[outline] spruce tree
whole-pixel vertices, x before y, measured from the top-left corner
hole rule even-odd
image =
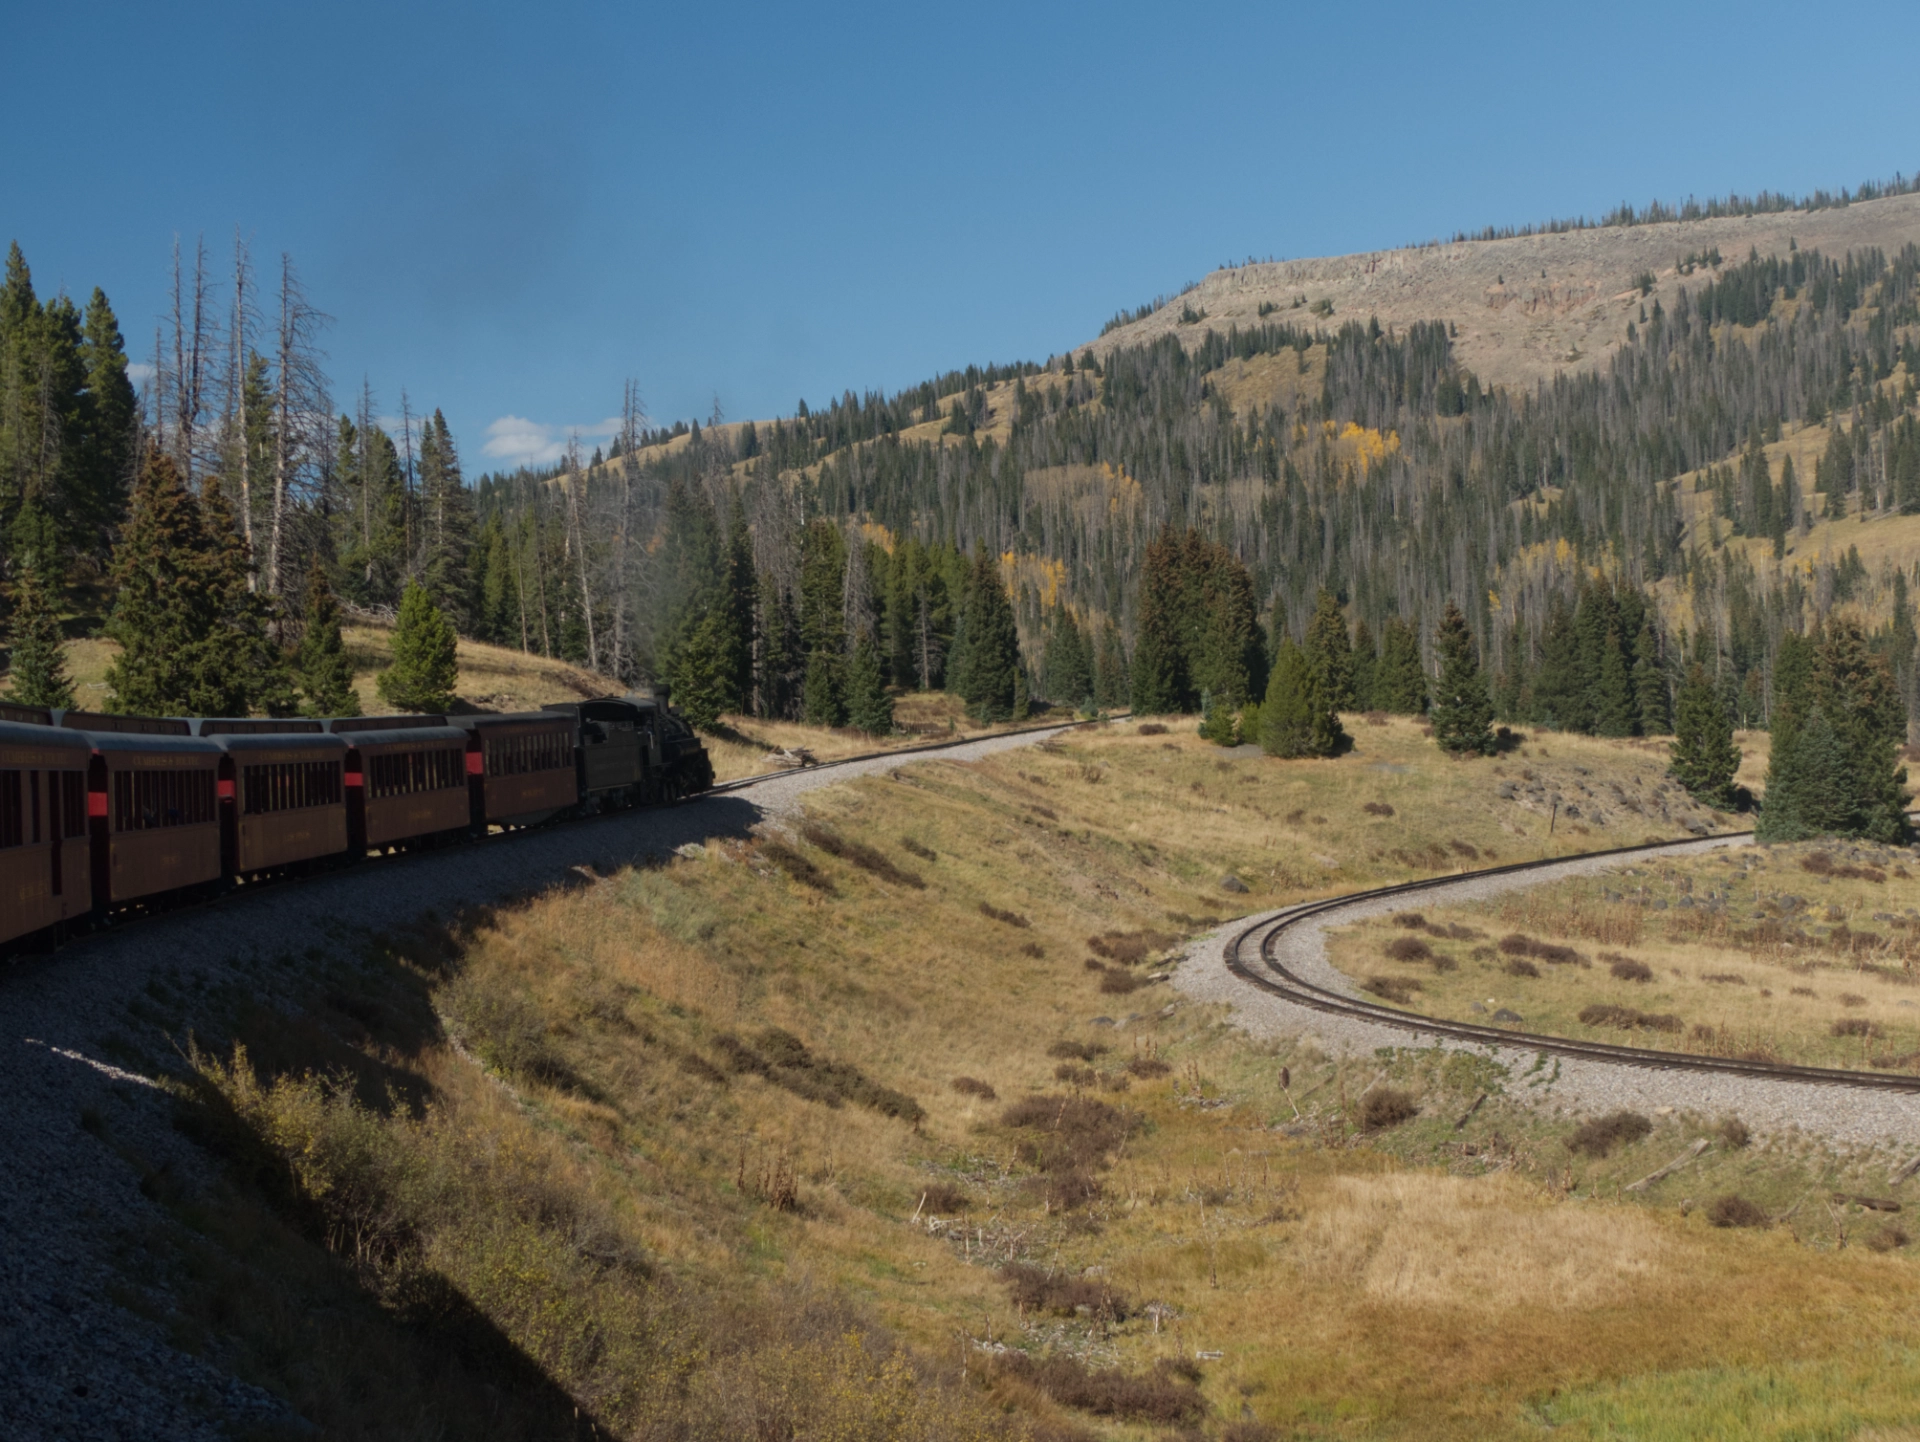
[[[1381,709],[1398,715],[1418,715],[1426,712],[1429,702],[1429,690],[1422,662],[1419,639],[1413,627],[1399,616],[1389,618],[1384,631],[1380,662],[1375,687],[1375,704]]]
[[[42,581],[39,565],[25,566],[13,589],[14,610],[9,630],[10,643],[9,700],[19,704],[52,708],[72,708],[75,704],[74,688],[65,667],[61,633],[54,596]]]
[[[731,670],[733,660],[730,630],[724,608],[714,603],[698,618],[676,649],[670,679],[673,702],[693,726],[708,731],[714,730],[721,716],[734,708],[736,697]]]
[[[420,524],[424,527],[422,581],[433,600],[457,630],[473,631],[478,599],[473,582],[473,526],[471,497],[464,483],[454,442],[440,409],[421,428],[418,473],[421,502]]]
[[[1582,674],[1579,637],[1574,615],[1558,593],[1549,598],[1548,613],[1541,640],[1540,661],[1533,683],[1533,720],[1540,725],[1559,730],[1583,730],[1586,711],[1585,680]]]
[[[1844,756],[1847,782],[1845,831],[1884,843],[1904,842],[1911,834],[1906,820],[1907,774],[1900,760],[1900,748],[1906,741],[1907,713],[1885,657],[1872,652],[1860,624],[1848,616],[1831,618],[1816,652],[1812,694],[1823,708],[1831,707],[1830,723]]]
[[[385,702],[403,712],[445,713],[453,707],[458,676],[456,633],[425,589],[417,583],[410,583],[402,597],[392,638],[393,663],[377,677],[376,687]]]
[[[143,469],[115,555],[112,575],[115,599],[106,633],[122,647],[106,676],[114,710],[146,714],[204,716],[247,715],[257,700],[278,709],[292,701],[286,668],[266,631],[271,602],[248,589],[249,560],[217,486],[195,501],[171,458],[155,448]]]
[[[1733,803],[1733,779],[1740,763],[1740,754],[1733,741],[1730,715],[1702,666],[1696,662],[1690,669],[1677,699],[1674,740],[1670,752],[1670,773],[1693,798],[1718,809],[1730,809]]]
[[[1854,830],[1851,802],[1851,780],[1846,750],[1825,717],[1823,706],[1811,704],[1784,738],[1774,738],[1764,796],[1755,828],[1756,838],[1763,841],[1792,841],[1820,835],[1848,833]]]
[[[1130,707],[1130,666],[1118,628],[1109,618],[1103,625],[1094,660],[1094,701],[1100,710],[1118,710]]]
[[[1202,720],[1197,732],[1199,736],[1218,745],[1229,746],[1235,744],[1235,712],[1224,701],[1215,699],[1210,692],[1202,696]]]
[[[1609,630],[1603,647],[1600,668],[1594,691],[1595,702],[1594,721],[1595,734],[1603,737],[1616,738],[1632,736],[1637,730],[1639,708],[1618,632]]]
[[[894,704],[886,688],[880,647],[876,635],[870,630],[863,632],[856,643],[848,673],[847,700],[847,724],[871,736],[883,736],[891,733],[894,725]]]
[[[1010,720],[1014,712],[1017,672],[1021,666],[1015,620],[995,556],[983,550],[976,555],[969,577],[964,603],[964,636],[957,644],[958,691],[976,721],[989,722]]]
[[[1189,682],[1180,633],[1180,609],[1183,602],[1178,545],[1168,532],[1149,547],[1143,561],[1129,690],[1134,715],[1173,715],[1185,710]]]
[[[1492,705],[1484,677],[1479,668],[1475,644],[1465,615],[1450,601],[1435,634],[1435,648],[1441,667],[1430,714],[1436,742],[1448,753],[1491,755],[1495,749],[1495,740],[1491,727]]]
[[[362,714],[353,683],[353,670],[344,648],[339,607],[328,583],[324,569],[316,559],[307,580],[305,628],[295,663],[298,685],[303,697],[302,714],[317,717],[350,717]]]
[[[1667,681],[1662,665],[1651,615],[1643,619],[1636,639],[1632,680],[1638,714],[1638,733],[1647,736],[1670,734],[1671,724]]]
[[[1375,684],[1379,663],[1375,640],[1365,619],[1361,618],[1356,622],[1352,645],[1353,709],[1365,711],[1380,709],[1375,699]]]
[[[1328,699],[1321,674],[1303,650],[1288,637],[1283,637],[1270,671],[1267,693],[1259,709],[1258,739],[1266,754],[1284,758],[1333,756],[1345,748],[1348,739]]]
[[[1314,612],[1309,622],[1303,648],[1320,675],[1322,688],[1329,704],[1335,711],[1352,711],[1355,699],[1352,649],[1346,620],[1336,596],[1329,589],[1321,588],[1317,594]]]
[[[801,718],[806,724],[827,727],[843,726],[847,722],[845,656],[820,646],[809,655],[804,677]]]

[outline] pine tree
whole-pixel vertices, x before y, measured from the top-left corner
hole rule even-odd
[[[1108,711],[1130,708],[1130,666],[1117,626],[1109,619],[1103,625],[1094,660],[1094,700],[1099,710]]]
[[[1133,711],[1137,715],[1175,714],[1185,710],[1189,683],[1180,633],[1181,581],[1178,544],[1169,532],[1150,546],[1143,560],[1129,689]]]
[[[1845,832],[1888,843],[1908,840],[1906,773],[1898,752],[1906,740],[1907,713],[1885,657],[1873,653],[1858,622],[1844,615],[1831,618],[1816,653],[1811,694],[1832,712],[1829,720],[1844,756],[1847,791],[1842,807]]]
[[[669,675],[674,704],[696,728],[712,731],[723,714],[734,709],[737,697],[731,672],[734,660],[732,638],[724,606],[711,605],[692,626],[675,649],[673,668]]]
[[[1618,632],[1609,630],[1602,652],[1600,670],[1595,689],[1595,735],[1613,738],[1632,736],[1636,732],[1639,711]]]
[[[1800,717],[1785,738],[1776,737],[1771,751],[1765,793],[1755,828],[1756,838],[1763,841],[1789,841],[1852,831],[1849,770],[1844,747],[1827,722],[1823,708],[1815,703]]]
[[[18,704],[54,708],[72,708],[75,704],[74,688],[66,670],[55,599],[41,579],[40,566],[24,566],[13,590],[14,611],[10,626],[10,662],[8,699]]]
[[[1269,674],[1268,690],[1258,712],[1259,743],[1267,754],[1284,758],[1333,756],[1345,748],[1348,739],[1327,697],[1322,676],[1303,650],[1288,637],[1283,637]]]
[[[393,663],[377,677],[377,688],[384,701],[403,712],[444,713],[453,707],[458,676],[456,633],[423,586],[410,582],[402,598],[392,639]]]
[[[1314,613],[1309,622],[1303,648],[1320,675],[1322,688],[1330,706],[1336,711],[1351,711],[1354,707],[1354,677],[1352,651],[1346,620],[1336,595],[1322,587],[1317,594]]]
[[[1652,620],[1649,615],[1642,622],[1635,643],[1635,656],[1632,680],[1638,715],[1638,733],[1645,736],[1664,735],[1670,732],[1671,722],[1667,681],[1661,662]]]
[[[1542,633],[1540,659],[1533,686],[1533,721],[1550,729],[1584,730],[1585,688],[1580,659],[1580,640],[1572,613],[1558,593],[1549,598],[1547,619]]]
[[[1690,669],[1678,697],[1670,765],[1671,774],[1693,798],[1718,809],[1730,809],[1733,804],[1733,781],[1741,756],[1733,741],[1730,715],[1702,666],[1696,662]]]
[[[847,704],[847,724],[869,735],[882,736],[891,734],[894,724],[894,704],[886,689],[880,647],[874,633],[870,630],[862,633],[856,643],[848,673]]]
[[[1214,698],[1210,692],[1202,695],[1202,720],[1197,732],[1201,738],[1223,746],[1235,745],[1235,713],[1227,704]]]
[[[1365,711],[1381,709],[1375,699],[1376,678],[1379,667],[1379,658],[1374,638],[1365,618],[1356,621],[1352,645],[1353,709]]]
[[[472,631],[478,607],[472,575],[473,525],[471,497],[464,482],[454,441],[440,409],[422,427],[419,460],[421,522],[425,529],[421,581],[430,596],[457,630]]]
[[[1379,670],[1375,687],[1375,704],[1383,710],[1400,715],[1418,715],[1426,712],[1429,702],[1429,690],[1422,662],[1419,639],[1413,627],[1397,615],[1389,619],[1384,630]]]
[[[266,633],[268,603],[248,590],[248,557],[217,488],[194,500],[169,455],[153,449],[133,494],[129,519],[113,558],[115,602],[106,631],[122,647],[107,676],[113,708],[143,714],[215,716],[247,715],[257,700],[278,704],[291,696],[284,669]]]
[[[1430,715],[1436,742],[1448,753],[1492,755],[1496,741],[1491,728],[1492,706],[1484,677],[1480,671],[1473,637],[1464,614],[1450,601],[1435,634],[1435,648],[1441,667]]]
[[[811,725],[833,727],[846,724],[847,714],[845,695],[845,659],[843,655],[822,647],[812,651],[808,658],[803,687],[802,720]]]
[[[329,587],[324,569],[316,560],[308,573],[305,627],[295,664],[298,684],[304,699],[303,714],[318,717],[350,717],[362,714],[353,683],[353,671],[343,643],[339,606]]]
[[[1006,721],[1013,716],[1017,673],[1021,665],[1014,615],[994,555],[984,551],[977,554],[971,569],[963,607],[964,636],[956,645],[957,689],[976,720],[984,722]]]

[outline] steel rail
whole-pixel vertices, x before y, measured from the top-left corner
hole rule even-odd
[[[1227,967],[1238,979],[1299,1006],[1448,1041],[1500,1047],[1651,1070],[1687,1071],[1724,1076],[1920,1094],[1920,1076],[1772,1063],[1611,1044],[1441,1019],[1355,999],[1310,982],[1290,971],[1275,955],[1279,937],[1304,921],[1366,902],[1430,891],[1460,882],[1532,871],[1574,862],[1666,852],[1685,847],[1708,849],[1716,843],[1750,838],[1751,832],[1736,832],[1685,841],[1646,844],[1510,864],[1361,891],[1302,904],[1244,927],[1229,941],[1225,953]],[[1258,966],[1249,961],[1245,948],[1258,934]]]

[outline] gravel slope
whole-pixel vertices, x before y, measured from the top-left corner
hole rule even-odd
[[[165,1211],[141,1193],[140,1177],[116,1143],[189,1180],[205,1165],[201,1154],[171,1129],[172,1105],[153,1083],[105,1061],[101,1039],[125,1025],[125,1008],[157,975],[184,976],[188,989],[259,978],[266,960],[325,939],[351,942],[356,935],[564,884],[582,863],[605,871],[714,837],[743,835],[758,822],[792,813],[805,792],[924,759],[910,754],[789,772],[677,807],[619,815],[492,839],[480,845],[382,861],[345,873],[276,886],[82,941],[52,956],[0,969],[0,1155],[0,1220],[0,1439],[214,1439],[235,1423],[284,1413],[278,1400],[168,1346],[162,1328],[109,1300],[128,1280],[112,1253],[141,1247],[143,1237],[172,1225]],[[1058,735],[1052,730],[965,743],[933,753],[942,759],[973,760]],[[167,1298],[156,1292],[144,1300],[164,1316]]]
[[[1626,1108],[1645,1112],[1664,1106],[1709,1116],[1737,1115],[1759,1134],[1797,1129],[1847,1146],[1910,1145],[1920,1141],[1920,1097],[1841,1087],[1643,1069],[1558,1057],[1551,1066],[1523,1081],[1537,1054],[1522,1048],[1471,1047],[1514,1069],[1513,1094],[1583,1114]],[[1432,1045],[1434,1041],[1400,1029],[1302,1007],[1235,977],[1224,964],[1227,941],[1260,918],[1247,918],[1201,940],[1175,973],[1174,984],[1192,1000],[1228,1004],[1235,1022],[1257,1036],[1312,1036],[1332,1054],[1364,1053],[1378,1048]],[[1551,867],[1503,876],[1469,877],[1422,892],[1422,904],[1445,905],[1481,900],[1529,886],[1596,874],[1661,855],[1684,855],[1749,844],[1746,837],[1683,842],[1625,857],[1576,859]],[[1357,986],[1327,960],[1326,931],[1408,906],[1406,897],[1391,897],[1334,908],[1282,934],[1278,956],[1292,973],[1317,986],[1359,998]]]

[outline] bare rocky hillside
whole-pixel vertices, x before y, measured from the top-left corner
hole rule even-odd
[[[1907,195],[1825,210],[1605,228],[1489,241],[1468,241],[1333,257],[1255,264],[1212,272],[1195,289],[1144,318],[1090,342],[1097,354],[1175,332],[1196,341],[1206,330],[1260,324],[1262,303],[1278,307],[1265,318],[1309,325],[1375,318],[1385,327],[1441,318],[1457,324],[1456,355],[1484,383],[1529,386],[1562,370],[1602,365],[1625,339],[1627,325],[1657,298],[1669,310],[1682,287],[1700,288],[1711,276],[1705,268],[1682,274],[1680,261],[1717,248],[1726,262],[1787,251],[1790,242],[1837,258],[1849,250],[1879,247],[1890,255],[1909,242],[1920,242],[1920,195]],[[1654,289],[1643,297],[1637,278],[1650,271]],[[1204,312],[1204,320],[1181,324],[1187,311]],[[1331,316],[1313,312],[1315,302],[1331,303]]]

